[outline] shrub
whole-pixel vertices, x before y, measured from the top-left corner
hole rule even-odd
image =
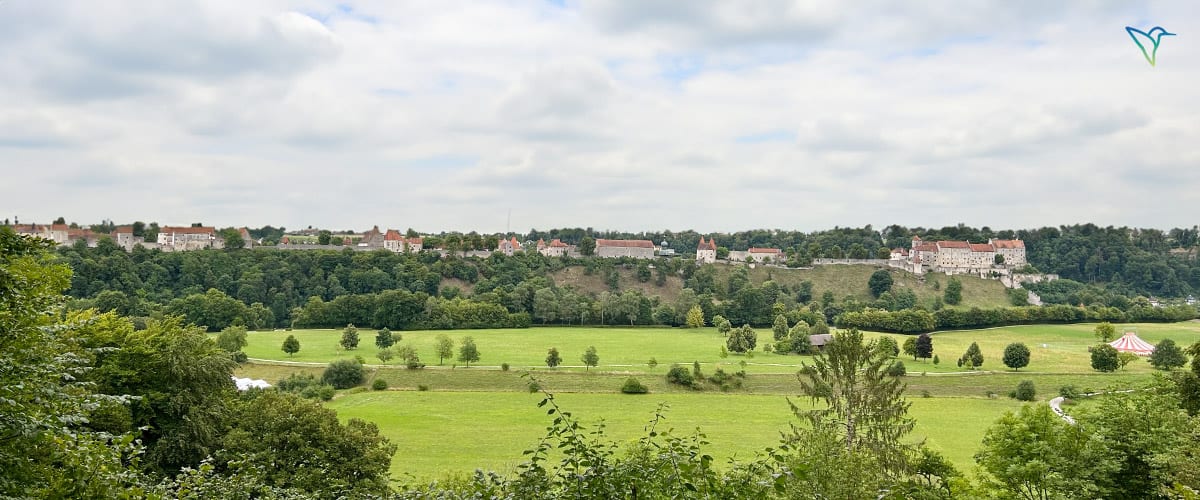
[[[621,388],[621,392],[627,394],[644,394],[649,392],[647,387],[635,378],[631,377],[626,380]]]
[[[1013,394],[1014,398],[1021,401],[1033,401],[1036,396],[1036,390],[1033,381],[1029,380],[1026,380],[1019,383]]]
[[[510,365],[506,362],[505,362],[501,364],[501,370],[506,372],[510,370]]]
[[[686,368],[675,363],[670,369],[666,375],[666,379],[670,383],[690,387],[694,384],[694,379],[692,373]]]
[[[319,399],[325,401],[330,401],[336,392],[333,386],[325,384],[320,384],[318,385],[309,385],[299,392],[300,396],[307,399]]]
[[[906,375],[906,367],[902,361],[897,360],[887,368],[886,375],[893,377],[901,377]]]
[[[1091,365],[1093,369],[1103,372],[1111,372],[1116,370],[1119,366],[1119,360],[1118,351],[1113,347],[1107,344],[1102,344],[1093,348],[1091,354]]]
[[[1071,400],[1079,399],[1081,395],[1080,391],[1073,385],[1068,385],[1060,387],[1059,394],[1062,397],[1066,399]]]
[[[240,351],[235,351],[230,353],[231,357],[236,363],[240,364],[244,363],[248,361],[248,356],[244,352]]]
[[[321,378],[322,382],[330,385],[337,389],[347,389],[362,384],[365,378],[365,371],[361,363],[356,360],[339,360],[330,364],[323,373]]]
[[[310,386],[320,385],[318,381],[314,375],[310,373],[293,373],[286,378],[279,380],[275,386],[276,389],[284,392],[300,392]]]
[[[372,383],[371,388],[374,390],[379,391],[387,389],[388,385],[386,380],[377,378]]]
[[[429,386],[425,384],[420,384],[417,386],[417,390],[422,392],[431,390]]]

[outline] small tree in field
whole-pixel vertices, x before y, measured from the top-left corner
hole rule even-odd
[[[772,328],[774,341],[778,341],[787,338],[789,329],[786,317],[782,314],[778,314],[775,319]]]
[[[647,364],[648,368],[652,370],[657,367],[658,363],[656,359],[656,358],[653,357],[648,360]]]
[[[905,355],[913,356],[914,361],[917,360],[916,337],[907,337],[903,344],[902,351]]]
[[[1108,321],[1097,324],[1094,330],[1094,334],[1099,342],[1106,343],[1110,342],[1115,337],[1116,331],[1114,326],[1110,323]]]
[[[1160,370],[1172,370],[1184,366],[1187,362],[1187,357],[1172,339],[1163,339],[1155,348],[1148,361],[1151,365]]]
[[[545,359],[546,365],[552,369],[556,367],[560,364],[562,360],[558,350],[554,346],[548,350],[547,356]]]
[[[1029,348],[1024,343],[1013,343],[1006,346],[1003,356],[1003,363],[1008,367],[1014,370],[1017,370],[1028,365],[1031,355]]]
[[[454,343],[446,334],[440,334],[436,339],[436,351],[439,357],[439,365],[442,365],[445,358],[451,358],[454,354]]]
[[[704,317],[702,308],[698,305],[694,305],[687,313],[686,318],[686,326],[690,328],[699,328],[704,326]]]
[[[294,335],[288,335],[282,345],[282,350],[289,355],[289,357],[300,351],[300,343]]]
[[[1110,345],[1106,344],[1102,344],[1093,348],[1091,355],[1091,365],[1093,369],[1103,372],[1112,372],[1119,368],[1119,364],[1118,351]]]
[[[229,326],[221,331],[216,340],[217,346],[226,351],[231,352],[241,351],[243,347],[247,344],[247,331],[245,327],[239,326]]]
[[[927,359],[933,357],[933,347],[932,338],[927,334],[922,334],[915,340],[915,349],[918,358]]]
[[[480,358],[480,354],[472,337],[466,336],[461,340],[460,344],[458,360],[465,363],[469,369],[470,362],[477,362]]]
[[[966,351],[958,361],[958,366],[967,368],[973,370],[977,367],[982,365],[983,361],[983,356],[981,350],[976,342],[972,342]]]
[[[584,370],[590,370],[590,367],[596,366],[598,365],[599,357],[595,347],[593,346],[589,346],[582,357],[582,360],[587,368]]]
[[[358,329],[352,324],[348,324],[343,331],[343,333],[339,343],[345,350],[352,350],[357,348],[359,341]]]
[[[886,337],[880,337],[876,342],[876,347],[888,356],[891,357],[896,357],[900,352],[899,346],[894,338],[884,336]]]
[[[383,328],[377,332],[375,339],[375,345],[381,349],[386,349],[392,347],[398,340],[402,340],[400,334],[393,334],[388,328]]]
[[[378,351],[377,358],[384,364],[394,358],[394,352],[389,348],[385,348]]]

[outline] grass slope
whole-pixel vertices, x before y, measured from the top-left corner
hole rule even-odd
[[[466,392],[461,393],[388,391],[352,394],[327,403],[343,419],[358,418],[378,423],[383,433],[400,447],[392,463],[393,478],[423,481],[454,473],[467,474],[477,468],[509,471],[522,460],[521,451],[534,446],[550,422],[544,411],[535,408],[541,394]],[[671,428],[675,434],[689,434],[699,427],[711,444],[706,448],[721,464],[731,457],[748,459],[764,448],[778,443],[780,432],[800,421],[792,415],[784,398],[776,396],[706,394],[654,394],[635,396],[615,394],[557,394],[559,405],[591,426],[603,418],[607,436],[620,444],[641,437],[659,402],[670,406],[660,430]],[[987,426],[1006,411],[1020,407],[1017,403],[1005,400],[965,399],[914,399],[911,414],[919,422],[912,440],[927,438],[929,445],[945,454],[961,469],[969,468],[972,456]]]

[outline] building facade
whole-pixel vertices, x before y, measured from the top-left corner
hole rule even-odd
[[[919,274],[926,271],[943,272],[949,274],[976,274],[982,276],[993,274],[1009,274],[1014,269],[1027,265],[1024,242],[1020,240],[1005,240],[991,239],[986,243],[972,243],[965,241],[940,241],[928,243],[914,235],[907,258],[914,272]],[[897,258],[899,252],[893,251],[892,255],[893,259]]]
[[[596,239],[595,255],[601,257],[630,257],[640,259],[651,259],[655,257],[655,253],[656,247],[652,241],[646,240],[622,240]]]
[[[543,239],[539,239],[537,243],[537,251],[542,255],[550,257],[559,257],[566,256],[569,246],[558,239],[553,239],[549,244],[545,243]]]
[[[211,248],[224,248],[224,241],[216,235],[215,227],[180,227],[166,226],[161,228],[158,234],[157,243],[160,249],[164,251],[184,251]]]
[[[714,263],[716,260],[716,250],[715,239],[710,239],[706,242],[702,235],[698,244],[696,255],[696,261],[698,264],[705,263]]]

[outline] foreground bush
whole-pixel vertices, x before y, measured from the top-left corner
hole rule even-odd
[[[630,377],[625,382],[621,388],[621,392],[627,394],[644,394],[649,392],[647,387],[636,378]]]
[[[365,379],[365,370],[360,362],[356,360],[341,360],[331,363],[323,373],[321,378],[322,382],[332,386],[337,389],[347,389],[362,384]]]
[[[691,372],[686,368],[677,364],[676,364],[671,367],[666,375],[666,378],[669,383],[690,387],[694,385],[694,378]]]

